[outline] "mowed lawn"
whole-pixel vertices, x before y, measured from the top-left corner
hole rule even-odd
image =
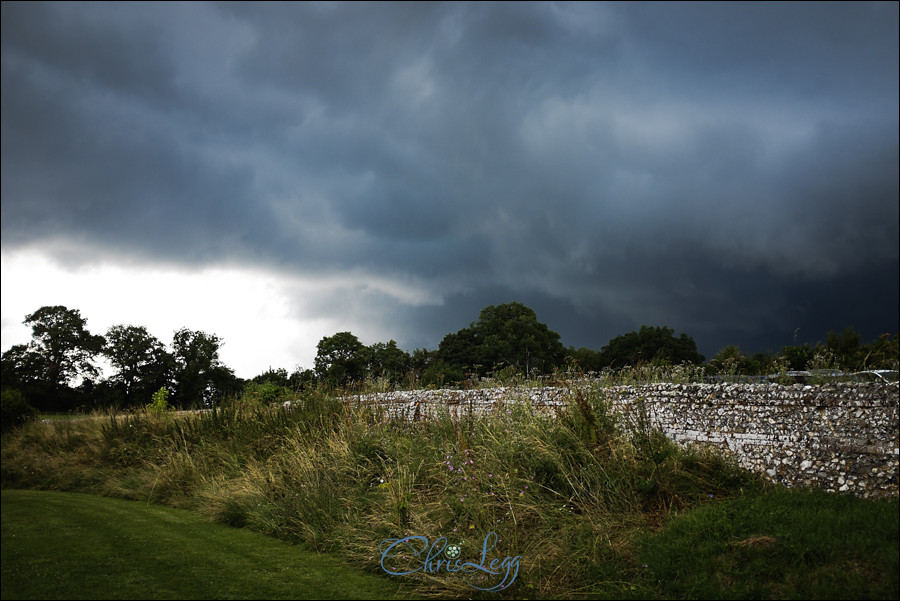
[[[292,598],[296,599],[405,598],[403,580],[385,575],[365,573],[342,564],[338,559],[246,530],[206,522],[202,517],[187,511],[137,502],[72,493],[24,490],[2,490],[2,599],[53,599],[94,598],[123,599]]]

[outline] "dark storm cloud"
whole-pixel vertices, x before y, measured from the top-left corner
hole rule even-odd
[[[898,259],[898,16],[897,3],[549,4],[482,3],[137,5],[3,4],[2,235],[5,250],[73,239],[102,253],[199,264],[235,261],[301,274],[365,273],[428,293],[373,295],[371,313],[397,329],[395,337],[408,346],[434,346],[442,335],[473,322],[481,306],[514,300],[530,303],[567,344],[600,347],[611,337],[647,323],[687,330],[710,348],[723,342],[778,346],[782,329],[840,329],[853,322],[867,337],[896,327],[897,277],[886,278]],[[880,301],[854,303],[834,292],[851,279]],[[304,305],[322,315],[334,310],[342,292]],[[803,291],[831,291],[818,298]]]

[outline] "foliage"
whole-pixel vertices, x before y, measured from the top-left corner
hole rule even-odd
[[[16,387],[23,391],[35,406],[42,410],[54,410],[71,409],[84,402],[83,395],[70,386],[80,376],[87,382],[98,375],[98,369],[92,362],[93,357],[100,352],[104,338],[88,333],[85,321],[77,310],[70,310],[63,306],[44,306],[26,317],[24,323],[32,327],[32,341],[27,345],[15,345],[2,355],[3,382],[5,386]]]
[[[322,338],[317,346],[317,355],[315,359],[315,371],[319,380],[333,386],[346,386],[364,379],[368,362],[366,348],[355,335],[349,332],[341,332],[329,337]]]
[[[875,369],[898,369],[898,335],[883,334],[868,344],[863,345],[861,335],[849,326],[839,334],[828,332],[825,339],[812,346],[807,343],[786,346],[774,354],[757,353],[752,356],[744,355],[737,346],[729,345],[720,350],[709,362],[715,373],[722,375],[778,375],[785,377],[788,371],[813,371],[813,379],[823,377],[827,374]]]
[[[423,387],[428,388],[440,388],[444,386],[462,381],[466,377],[463,369],[444,360],[439,358],[429,362],[423,373],[421,375],[418,384]]]
[[[747,363],[738,346],[734,345],[728,345],[720,350],[714,357],[710,359],[710,365],[713,369],[714,373],[721,375],[733,375],[746,373]]]
[[[817,348],[821,355],[832,359],[831,363],[839,369],[854,371],[861,369],[863,364],[863,353],[861,335],[850,326],[839,334],[832,331],[827,332],[824,344]]]
[[[889,369],[898,370],[900,366],[898,359],[900,355],[900,336],[886,333],[874,340],[870,346],[864,349],[865,353],[863,364],[863,369]]]
[[[91,362],[94,356],[100,352],[104,342],[103,337],[90,334],[86,328],[86,319],[82,318],[78,310],[70,310],[63,306],[46,306],[25,317],[24,323],[32,327],[32,342],[28,349],[40,358],[41,378],[57,386],[63,386],[75,377],[83,375],[94,376],[98,370]]]
[[[14,428],[22,425],[36,416],[36,411],[27,401],[24,396],[19,390],[4,388],[0,394],[0,413],[2,413],[2,432],[6,432]]]
[[[134,404],[137,399],[148,396],[154,390],[169,383],[174,366],[174,359],[165,349],[163,344],[143,326],[135,326],[115,325],[110,328],[105,336],[106,342],[103,351],[117,372],[108,379],[112,385],[121,388],[125,405]]]
[[[391,383],[396,384],[402,382],[410,368],[410,355],[397,347],[397,342],[392,339],[387,343],[376,343],[368,347],[367,352],[368,365],[367,370],[370,376],[387,378]]]
[[[783,372],[787,370],[787,359],[780,356],[772,356],[762,353],[756,353],[752,356],[748,356],[742,353],[739,347],[735,345],[729,345],[720,350],[709,362],[713,373],[720,375],[732,376],[739,375],[769,375]]]
[[[782,348],[779,354],[787,363],[789,369],[797,371],[805,370],[813,356],[813,350],[807,342],[800,345],[786,346]]]
[[[257,384],[270,383],[286,388],[290,388],[291,384],[291,379],[286,369],[282,368],[274,369],[270,367],[267,371],[253,378],[252,382]]]
[[[163,413],[169,409],[168,399],[170,394],[167,388],[161,387],[153,394],[151,402],[147,405],[147,409],[151,412],[157,414]]]
[[[538,321],[534,311],[521,303],[514,302],[482,308],[478,321],[459,331],[445,336],[439,346],[438,353],[441,359],[451,366],[476,375],[484,375],[505,366],[512,366],[525,372],[549,373],[563,364],[566,354],[559,335]]]
[[[570,346],[567,353],[567,360],[572,368],[583,373],[596,372],[600,372],[606,365],[603,360],[603,356],[599,351],[583,347],[576,349]]]
[[[676,337],[672,328],[643,326],[638,330],[612,339],[600,350],[561,346],[559,335],[537,320],[534,310],[515,302],[483,308],[476,323],[444,337],[437,350],[417,349],[411,354],[400,349],[395,339],[366,347],[351,332],[341,332],[319,341],[314,369],[269,369],[252,380],[259,386],[248,388],[249,396],[270,402],[323,385],[332,388],[387,389],[532,382],[561,372],[599,373],[631,366],[637,379],[661,377],[667,366],[682,366],[685,375],[703,360],[693,339],[684,333]],[[90,335],[79,312],[62,306],[46,306],[25,317],[33,329],[32,343],[15,345],[1,355],[3,385],[20,390],[39,411],[51,411],[144,405],[152,392],[166,385],[172,392],[174,404],[184,406],[210,406],[218,399],[242,393],[243,383],[218,357],[223,341],[216,335],[184,328],[175,332],[170,352],[142,326],[115,325],[103,337]],[[789,383],[788,371],[819,370],[812,377],[841,370],[898,369],[898,335],[884,334],[866,345],[851,326],[840,333],[828,332],[826,338],[813,347],[807,343],[784,347],[778,352],[747,355],[734,345],[722,348],[704,369],[722,375],[773,375]],[[108,358],[116,373],[101,381],[92,359],[100,351]],[[76,388],[72,384],[79,375],[83,379]]]
[[[7,351],[2,354],[2,382],[8,386],[20,386],[33,384],[42,381],[42,361],[40,355],[32,350],[28,345],[20,344],[13,346]]]
[[[676,338],[672,329],[667,327],[652,327],[643,325],[640,329],[614,338],[601,350],[601,363],[612,368],[618,368],[643,362],[659,362],[667,364],[694,363],[702,363],[705,357],[697,352],[696,342],[684,332]]]
[[[216,335],[184,328],[175,332],[173,339],[173,356],[175,364],[174,376],[175,384],[175,396],[178,404],[185,406],[210,406],[216,399],[239,390],[240,385],[232,370],[224,365],[219,359],[219,349],[222,344],[222,339]]]
[[[287,386],[276,383],[274,380],[264,380],[260,382],[255,379],[245,385],[242,396],[243,400],[256,404],[263,404],[282,403],[292,398],[291,390]]]

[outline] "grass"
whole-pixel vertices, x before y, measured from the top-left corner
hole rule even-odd
[[[347,567],[336,559],[251,532],[212,524],[194,513],[151,504],[70,493],[20,490],[2,490],[2,599],[75,599],[79,598],[136,599],[290,598],[295,599],[395,598],[402,593],[403,583]]]
[[[743,599],[747,598],[866,599],[898,598],[900,566],[898,547],[900,508],[897,500],[870,502],[832,493],[774,488],[761,495],[744,495],[723,503],[710,503],[674,518],[659,531],[640,537],[640,577],[636,580],[661,598]]]
[[[431,597],[634,598],[736,598],[897,597],[898,501],[865,501],[848,497],[773,488],[716,453],[678,447],[650,427],[641,412],[626,417],[610,413],[602,386],[576,390],[569,406],[554,417],[538,413],[528,404],[512,397],[490,417],[452,419],[445,414],[425,423],[390,417],[378,407],[350,407],[322,393],[308,392],[289,408],[260,406],[237,400],[212,413],[99,415],[94,420],[33,423],[2,440],[2,487],[69,490],[185,508],[214,521],[335,554],[346,563],[384,578],[379,547],[384,540],[416,535],[461,545],[461,561],[521,558],[513,585],[489,594],[474,590],[500,584],[502,575],[418,571],[400,578],[412,594]],[[481,547],[494,532],[497,545],[486,554]],[[406,557],[410,570],[422,558]]]
[[[212,524],[192,512],[138,502],[69,493],[19,490],[3,490],[3,599],[222,599],[272,598],[277,599],[342,599],[351,598],[390,599],[402,594],[402,583],[352,569],[333,558],[248,531]]]

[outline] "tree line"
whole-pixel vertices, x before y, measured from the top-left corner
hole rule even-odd
[[[4,391],[14,389],[20,392],[32,406],[42,411],[66,411],[74,409],[113,406],[123,407],[147,404],[154,392],[165,387],[182,406],[198,406],[210,403],[215,398],[240,391],[244,383],[220,360],[219,351],[223,340],[214,334],[183,328],[174,333],[171,344],[167,347],[143,326],[115,325],[104,336],[92,334],[79,310],[58,306],[46,306],[25,317],[24,323],[32,328],[31,343],[15,345],[2,354],[2,384]],[[99,356],[106,357],[115,372],[110,377],[100,378],[100,371],[94,361]]]
[[[436,350],[418,349],[408,354],[392,340],[365,346],[352,332],[340,332],[319,341],[314,367],[290,372],[282,368],[270,369],[248,381],[240,379],[218,357],[223,340],[214,334],[184,328],[175,332],[168,346],[140,326],[115,325],[102,336],[90,333],[80,311],[62,306],[46,306],[25,317],[24,323],[33,329],[30,344],[16,345],[2,354],[2,385],[5,396],[12,390],[40,411],[66,411],[79,408],[146,406],[154,392],[165,388],[175,406],[200,408],[228,395],[243,394],[265,401],[276,400],[286,392],[318,386],[349,389],[374,381],[389,387],[424,387],[453,385],[487,376],[518,374],[541,376],[565,369],[591,372],[649,363],[660,365],[703,364],[705,360],[691,336],[665,327],[646,326],[614,338],[599,350],[563,346],[559,335],[537,320],[534,310],[517,302],[482,308],[477,321],[443,338]],[[815,367],[840,367],[851,370],[883,368],[897,369],[898,336],[885,335],[866,345],[851,327],[839,334],[830,332],[821,344],[788,346],[775,353],[743,354],[737,346],[726,346],[704,366],[713,373],[762,374]],[[99,355],[106,358],[114,371],[103,379],[94,361]]]

